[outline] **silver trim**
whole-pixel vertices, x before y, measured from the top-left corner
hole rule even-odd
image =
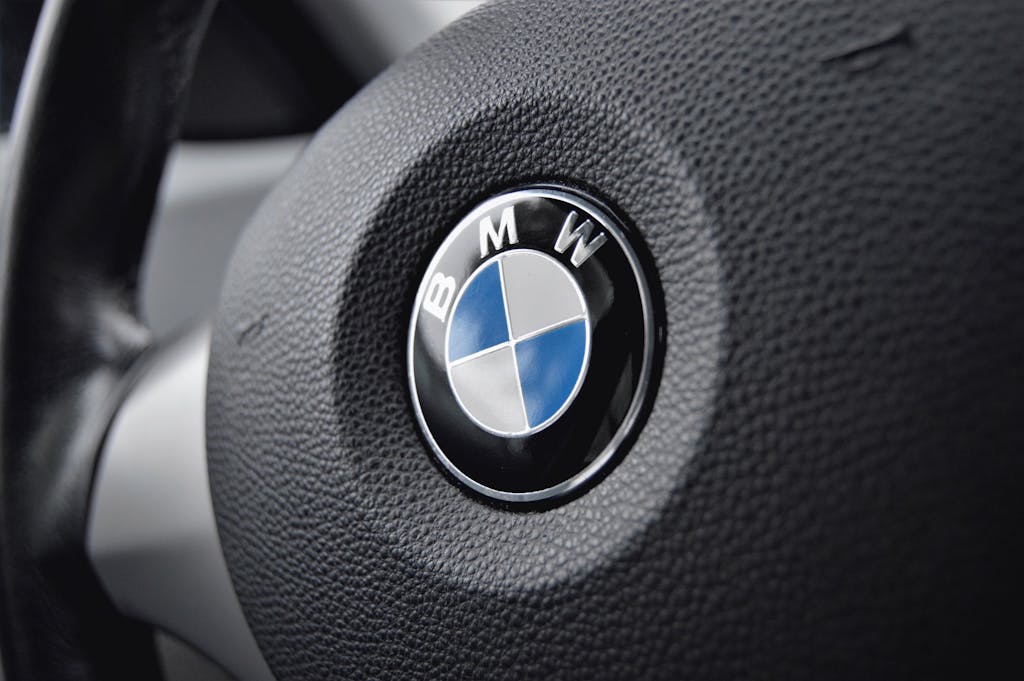
[[[236,677],[250,681],[272,681],[272,675],[259,650],[236,597],[219,541],[208,483],[205,442],[205,394],[209,346],[209,328],[198,330],[162,352],[141,378],[113,421],[98,467],[87,527],[87,550],[100,581],[120,612],[164,629],[202,651]]]
[[[582,315],[576,315],[548,325],[517,337],[515,340],[516,344],[526,341],[568,325],[585,320],[589,322],[589,313]]]
[[[425,271],[424,280],[434,271],[441,257],[458,235],[481,214],[524,199],[540,197],[563,201],[589,214],[613,237],[627,257],[639,288],[644,321],[645,339],[640,378],[632,401],[621,425],[600,455],[586,468],[575,476],[557,485],[540,490],[517,493],[500,491],[478,483],[461,472],[444,454],[434,439],[426,423],[420,406],[413,367],[415,332],[425,290],[421,283],[415,300],[410,322],[407,347],[407,374],[416,418],[434,453],[445,468],[461,482],[480,494],[499,500],[513,502],[535,502],[566,495],[581,487],[607,464],[636,425],[649,388],[654,359],[655,339],[654,317],[650,289],[642,266],[626,236],[608,214],[598,206],[573,193],[549,187],[540,187],[516,190],[495,196],[476,207],[467,217],[460,221],[441,245]]]
[[[551,324],[518,337],[515,341],[517,343],[523,342],[570,324],[580,321],[588,320],[587,315],[577,315]],[[453,368],[462,364],[487,355],[491,353],[513,345],[509,340],[501,343],[462,357],[456,360],[448,362],[448,367]]]
[[[510,341],[506,341],[501,343],[464,356],[456,360],[447,362],[447,366],[449,370],[471,361],[508,347],[512,345]]]
[[[526,427],[522,434],[531,432],[529,414],[526,407],[522,381],[516,349],[516,340],[513,335],[507,287],[505,280],[503,260],[502,255],[496,256],[498,267],[499,285],[501,290],[503,309],[509,340],[518,396],[524,423]],[[451,388],[459,405],[468,416],[476,423],[487,430],[493,431],[477,421],[463,403],[461,398],[452,379],[450,362],[447,362],[446,370]],[[447,357],[450,347],[448,341],[454,315],[458,308],[458,298],[453,308],[453,313],[446,330],[445,351]],[[468,279],[462,290],[468,289]],[[517,433],[504,433],[511,436]],[[484,266],[480,266],[477,271],[482,270]]]

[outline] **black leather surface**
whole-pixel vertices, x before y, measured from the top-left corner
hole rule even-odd
[[[45,56],[27,78],[26,109],[15,123],[9,194],[4,197],[2,231],[2,399],[0,403],[2,571],[3,640],[0,644],[7,679],[143,679],[157,676],[149,628],[124,620],[111,605],[94,576],[84,549],[87,508],[94,466],[104,433],[126,387],[126,376],[150,339],[135,314],[135,285],[143,241],[168,146],[174,138],[184,91],[209,3],[197,1],[69,0],[51,3],[54,31],[46,33]]]
[[[692,679],[951,678],[1020,675],[1024,497],[1024,228],[1024,6],[1017,2],[506,2],[473,14],[382,77],[330,122],[249,228],[232,265],[215,331],[208,398],[210,479],[224,549],[251,626],[277,676],[287,679]],[[606,480],[568,505],[536,514],[505,510],[467,497],[433,465],[410,410],[403,357],[412,297],[433,247],[478,199],[534,180],[576,183],[606,200],[640,229],[658,264],[667,317],[666,362],[652,413],[632,450]]]

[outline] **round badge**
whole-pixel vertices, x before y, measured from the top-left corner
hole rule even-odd
[[[434,455],[456,479],[478,493],[508,502],[535,502],[576,492],[613,461],[637,425],[651,380],[655,337],[651,296],[643,268],[625,229],[594,201],[562,188],[538,187],[509,192],[486,201],[466,216],[443,242],[427,268],[415,299],[408,345],[409,380],[415,414]]]

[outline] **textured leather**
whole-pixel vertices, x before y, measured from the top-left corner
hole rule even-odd
[[[84,538],[93,471],[104,433],[129,381],[128,374],[151,339],[135,314],[135,287],[144,238],[168,146],[174,138],[185,88],[209,4],[199,0],[67,0],[48,3],[33,68],[27,75],[20,119],[15,122],[9,193],[4,197],[2,223],[2,327],[0,426],[2,453],[0,536],[3,638],[0,644],[7,679],[146,679],[158,675],[149,628],[124,619],[113,607],[94,574],[85,551]]]
[[[250,625],[278,679],[699,679],[944,678],[1017,676],[1024,565],[1024,419],[1024,49],[1024,4],[998,1],[610,2],[521,0],[481,8],[383,75],[327,124],[248,229],[232,263],[214,333],[208,396],[210,482],[225,554]],[[434,466],[409,405],[404,354],[413,294],[434,247],[475,203],[498,191],[537,181],[576,184],[608,202],[642,233],[659,269],[666,349],[656,400],[634,447],[606,479],[580,498],[546,511],[522,513],[471,499]]]

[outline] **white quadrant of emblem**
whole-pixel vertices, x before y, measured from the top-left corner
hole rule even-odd
[[[497,255],[484,262],[466,281],[456,298],[446,331],[445,347],[448,379],[459,406],[471,420],[486,431],[503,436],[525,436],[545,429],[563,414],[575,398],[583,382],[589,363],[591,336],[589,314],[581,289],[569,271],[551,256],[533,249],[518,249]]]

